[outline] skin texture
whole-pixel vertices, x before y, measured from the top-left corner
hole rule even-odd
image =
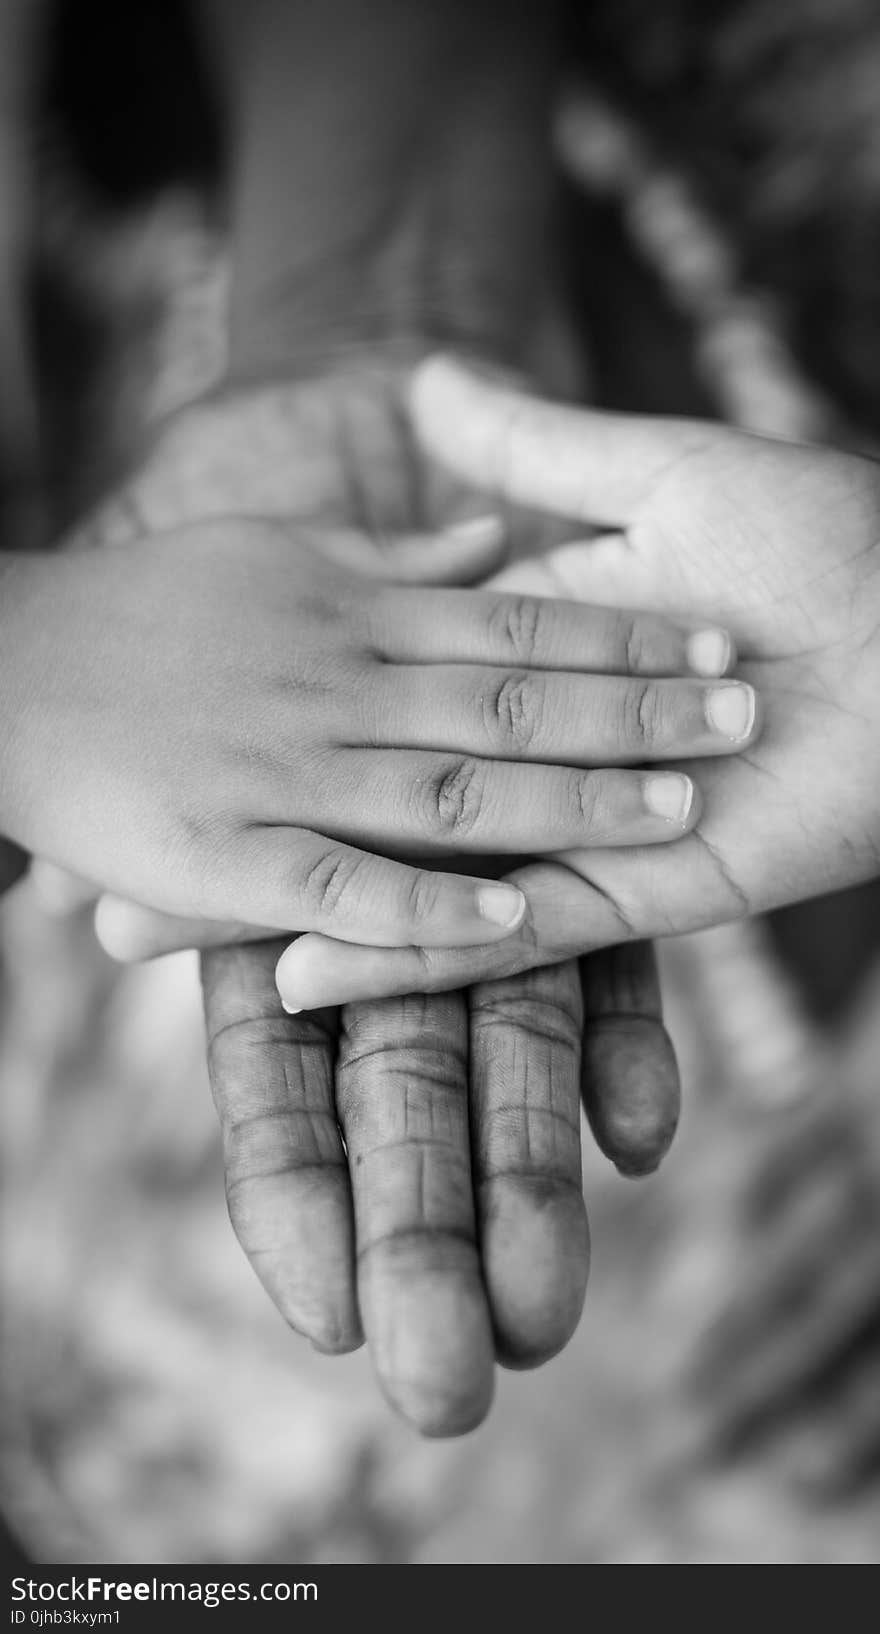
[[[417,996],[294,1017],[282,1012],[273,974],[283,941],[219,947],[202,958],[211,1083],[222,1126],[230,1218],[255,1269],[286,1320],[323,1351],[347,1350],[368,1339],[380,1384],[392,1405],[425,1434],[457,1434],[479,1422],[491,1400],[495,1359],[519,1367],[536,1365],[565,1344],[580,1316],[587,1278],[589,1242],[580,1178],[579,1096],[584,1003],[576,964],[530,973],[438,999]],[[295,387],[276,386],[201,405],[170,426],[130,488],[141,520],[166,527],[215,508],[288,515],[295,510],[327,525],[368,520],[378,552],[414,489],[436,519],[459,518],[470,501],[416,454],[401,411],[401,373],[375,365]],[[650,956],[633,949],[631,975],[623,980],[611,961],[593,961],[585,1058],[602,1062],[600,1097],[645,1103],[639,1127],[625,1122],[605,1145],[626,1171],[645,1171],[659,1162],[676,1123],[679,1089]],[[108,548],[127,543],[129,504],[114,503],[94,525]],[[427,510],[409,520],[425,525]]]
[[[640,419],[563,409],[488,385],[453,363],[429,363],[415,384],[415,414],[427,446],[465,478],[479,468],[490,487],[509,499],[541,505],[596,530],[592,542],[564,546],[541,561],[516,566],[502,579],[506,586],[704,619],[710,610],[732,630],[741,657],[740,674],[754,685],[765,711],[764,732],[745,754],[725,762],[696,763],[705,809],[691,836],[663,853],[575,850],[512,873],[529,898],[529,916],[502,950],[367,952],[305,937],[284,956],[280,983],[286,1000],[306,1005],[410,988],[439,991],[456,981],[489,978],[616,940],[685,931],[873,876],[880,856],[880,739],[877,704],[880,687],[880,475],[871,460],[757,438],[699,422]]]
[[[509,929],[524,907],[516,891],[480,888],[475,880],[399,866],[361,850],[432,856],[557,849],[587,839],[596,844],[667,842],[687,830],[698,808],[688,780],[620,769],[642,758],[638,702],[656,697],[670,724],[656,757],[737,747],[712,726],[707,705],[717,689],[701,681],[641,678],[682,661],[684,638],[664,621],[640,623],[560,603],[549,625],[538,684],[552,701],[561,723],[530,743],[520,737],[519,710],[534,679],[517,634],[532,605],[521,597],[390,585],[368,575],[379,565],[368,539],[233,517],[140,535],[131,554],[72,551],[58,560],[18,558],[4,570],[16,624],[4,654],[21,700],[6,742],[5,827],[14,839],[159,908],[282,928],[322,929],[354,938],[441,944]],[[573,666],[594,664],[639,676],[577,674]],[[518,744],[524,761],[559,758],[561,765],[512,763]],[[359,549],[367,571],[356,572],[347,559]],[[665,814],[663,793],[671,782],[672,813]],[[347,565],[332,560],[341,536]],[[649,809],[659,786],[661,810]]]

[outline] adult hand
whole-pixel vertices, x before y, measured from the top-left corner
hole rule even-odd
[[[506,588],[675,614],[682,619],[718,618],[731,630],[742,657],[740,672],[762,699],[766,722],[760,740],[735,760],[695,763],[705,810],[690,836],[661,852],[575,849],[510,874],[529,897],[529,913],[520,930],[500,949],[359,951],[307,936],[292,946],[278,968],[284,999],[305,1006],[410,990],[430,991],[503,974],[628,938],[680,932],[865,879],[877,871],[880,854],[880,544],[880,467],[865,459],[753,437],[714,425],[562,409],[489,384],[452,363],[437,359],[424,367],[415,385],[415,414],[427,447],[465,479],[479,471],[489,488],[515,502],[529,502],[603,531],[505,575]],[[663,728],[662,713],[642,712],[646,747]]]

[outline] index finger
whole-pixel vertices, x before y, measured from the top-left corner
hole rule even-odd
[[[466,664],[483,667],[506,666],[622,676],[725,675],[736,660],[733,644],[727,631],[717,626],[680,622],[656,613],[591,605],[579,599],[490,588],[479,590],[457,588],[425,590],[391,585],[366,606],[371,636],[384,661],[394,666]]]
[[[269,1295],[289,1324],[322,1350],[346,1351],[362,1342],[355,1290],[354,1235],[347,1162],[336,1118],[334,1096],[335,1014],[285,1017],[272,981],[279,943],[266,943],[218,949],[202,956],[202,975],[211,1087],[221,1125],[228,1206],[236,1236]]]

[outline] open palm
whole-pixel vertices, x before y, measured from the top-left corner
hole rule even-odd
[[[303,1002],[474,979],[633,937],[681,932],[867,878],[880,867],[880,469],[871,460],[754,437],[711,424],[594,413],[542,403],[483,381],[440,358],[424,366],[415,388],[415,417],[428,449],[464,479],[475,477],[510,500],[537,506],[590,528],[590,536],[507,570],[495,581],[510,589],[723,622],[739,643],[740,673],[757,688],[764,716],[763,732],[751,750],[724,762],[689,763],[704,796],[704,812],[694,832],[662,852],[573,850],[515,871],[532,910],[521,932],[498,950],[426,951],[394,950],[374,957],[361,949],[338,949],[321,938],[305,938],[285,963],[286,990]],[[645,751],[662,722],[644,714]]]

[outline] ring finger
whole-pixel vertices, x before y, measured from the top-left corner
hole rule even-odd
[[[700,797],[692,780],[680,770],[595,770],[528,764],[423,750],[341,750],[326,764],[316,790],[316,826],[324,835],[337,835],[366,850],[386,853],[393,833],[395,855],[426,857],[459,853],[500,855],[545,853],[587,846],[647,845],[674,840],[693,827],[700,813]]]

